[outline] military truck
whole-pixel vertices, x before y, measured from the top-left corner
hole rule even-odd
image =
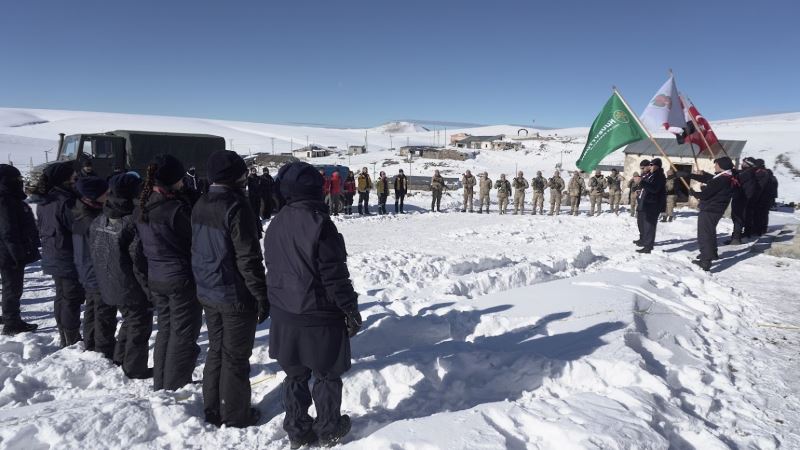
[[[94,171],[98,176],[107,177],[115,172],[137,171],[141,176],[145,175],[148,162],[156,155],[162,153],[170,154],[182,161],[185,167],[196,167],[197,176],[202,178],[206,177],[206,162],[209,155],[215,151],[225,149],[225,141],[223,137],[211,135],[122,130],[93,134],[77,134],[66,136],[61,133],[56,162],[74,161],[77,172],[85,160],[91,160]],[[36,167],[29,176],[30,187],[35,186],[43,170],[50,162]]]

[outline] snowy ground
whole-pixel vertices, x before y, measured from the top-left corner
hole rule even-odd
[[[434,214],[423,211],[430,198],[422,194],[411,197],[410,215],[336,219],[349,247],[349,262],[365,321],[364,329],[353,341],[354,368],[344,378],[343,410],[353,417],[354,428],[343,447],[364,449],[585,448],[800,448],[800,382],[797,378],[800,331],[800,261],[761,254],[769,239],[720,251],[722,259],[710,275],[692,265],[696,216],[686,209],[673,223],[659,224],[658,247],[651,255],[634,254],[635,220],[627,215],[605,214],[598,218],[460,214],[455,197],[445,197],[448,213]],[[27,274],[22,317],[40,324],[39,333],[0,339],[0,447],[24,449],[55,448],[286,448],[279,393],[282,375],[267,355],[268,323],[259,327],[252,363],[253,402],[265,414],[259,426],[246,429],[216,429],[203,423],[200,384],[175,392],[152,393],[149,382],[126,380],[118,368],[78,345],[59,351],[52,313],[53,284],[34,265]],[[773,223],[798,224],[800,215],[774,214]],[[770,238],[782,242],[793,232],[774,225]],[[722,221],[720,233],[730,233],[730,221]],[[194,377],[201,379],[204,351]],[[208,346],[204,329],[200,346]]]

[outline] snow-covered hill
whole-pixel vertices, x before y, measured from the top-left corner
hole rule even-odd
[[[262,152],[287,152],[310,143],[344,149],[349,145],[368,143],[369,153],[349,158],[330,157],[319,161],[372,167],[389,166],[401,160],[396,153],[386,150],[406,145],[440,145],[449,141],[449,135],[461,132],[477,135],[503,135],[516,138],[520,126],[498,125],[469,128],[430,130],[411,122],[391,122],[378,127],[345,129],[290,125],[282,125],[192,118],[51,110],[0,108],[0,158],[7,159],[23,168],[45,161],[45,151],[56,148],[59,132],[68,133],[102,132],[118,129],[131,129],[215,134],[225,137],[229,147],[243,154]],[[744,154],[764,159],[776,173],[781,184],[780,197],[786,201],[800,201],[800,112],[713,122],[717,135],[724,139],[743,139],[748,141]],[[484,152],[476,159],[461,163],[449,162],[437,167],[429,160],[419,160],[408,167],[412,174],[430,175],[436,167],[450,174],[458,174],[465,169],[488,172],[496,178],[499,171],[509,174],[521,169],[529,176],[539,169],[548,174],[560,163],[564,169],[572,170],[583,146],[589,128],[576,128],[545,130],[528,129],[530,137],[538,132],[541,139],[524,141],[526,152]],[[620,151],[606,157],[606,163],[619,163],[624,158]]]

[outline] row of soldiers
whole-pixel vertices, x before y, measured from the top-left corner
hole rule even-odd
[[[569,180],[565,181],[557,169],[549,179],[544,177],[541,171],[537,171],[536,176],[528,181],[521,170],[517,172],[517,176],[508,181],[505,174],[500,174],[500,179],[494,182],[490,179],[487,172],[482,172],[477,178],[467,169],[461,179],[463,187],[463,201],[462,212],[473,212],[476,185],[478,189],[477,212],[482,214],[484,209],[489,213],[491,189],[496,189],[500,214],[506,214],[508,210],[509,200],[513,202],[514,214],[525,214],[526,189],[532,188],[533,194],[531,203],[533,215],[544,215],[544,193],[547,188],[550,192],[550,204],[549,215],[559,215],[563,196],[567,198],[571,215],[578,215],[581,198],[588,193],[590,201],[589,215],[599,215],[602,211],[603,199],[607,190],[611,211],[619,215],[623,192],[624,178],[614,168],[609,176],[603,176],[599,169],[586,183],[580,171],[575,171]],[[432,179],[431,186],[433,194],[431,210],[439,211],[439,204],[444,186],[444,181],[437,169]],[[634,174],[634,178],[628,185],[629,192],[637,191],[638,174]],[[635,195],[629,199],[632,211],[636,210]]]

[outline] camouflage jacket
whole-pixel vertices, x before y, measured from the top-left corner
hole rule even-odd
[[[498,197],[506,197],[510,194],[511,190],[511,185],[509,180],[500,180],[496,181],[495,186],[497,193]]]
[[[490,191],[492,187],[492,180],[487,177],[481,177],[479,180],[479,191],[481,196],[484,196],[489,195]]]
[[[622,178],[618,173],[616,176],[610,176],[606,177],[606,182],[609,192],[618,192],[621,190]]]
[[[533,188],[533,192],[543,193],[545,189],[547,186],[547,180],[543,177],[539,176],[534,178],[531,181],[531,185]]]
[[[440,192],[444,189],[445,185],[445,183],[443,177],[434,175],[432,178],[431,183],[431,190]]]
[[[565,186],[564,180],[560,176],[556,177],[554,176],[549,179],[548,185],[551,190],[555,190],[556,192],[560,193],[564,190]]]
[[[515,190],[515,192],[518,191],[523,191],[529,187],[529,185],[526,179],[524,178],[519,177],[515,177],[513,180],[512,185]]]
[[[476,184],[476,179],[473,174],[468,176],[464,175],[462,178],[462,184],[463,186],[465,191],[473,191],[473,189]]]
[[[584,181],[582,177],[572,177],[569,182],[568,190],[570,196],[582,196],[586,190],[586,186]]]
[[[594,176],[590,178],[589,186],[591,194],[603,194],[606,187],[606,180],[602,176],[598,177]]]

